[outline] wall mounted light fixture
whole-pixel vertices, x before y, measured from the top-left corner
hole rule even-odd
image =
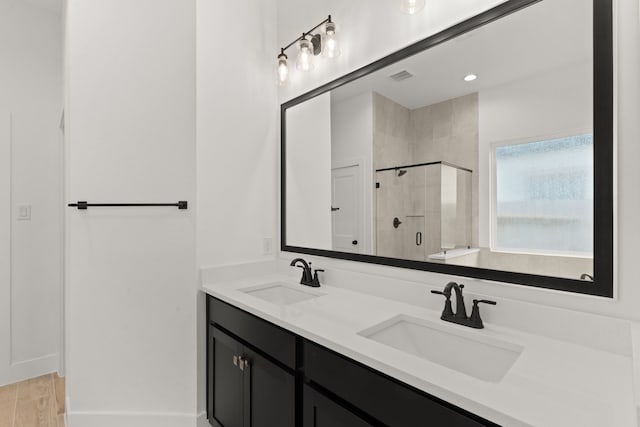
[[[305,72],[314,68],[314,57],[321,54],[327,58],[335,58],[339,56],[341,52],[338,40],[336,34],[336,26],[329,14],[328,18],[306,32],[289,44],[283,48],[278,56],[278,81],[281,86],[287,83],[289,75],[288,57],[284,51],[297,44],[298,52],[296,62],[296,68],[301,71]],[[318,33],[314,34],[313,33],[322,27]]]
[[[425,6],[425,0],[401,0],[400,5],[402,12],[412,15],[417,13],[421,11]]]

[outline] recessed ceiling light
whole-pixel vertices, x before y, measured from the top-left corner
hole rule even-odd
[[[469,74],[464,77],[464,81],[469,82],[476,80],[478,77],[477,75],[473,74]]]

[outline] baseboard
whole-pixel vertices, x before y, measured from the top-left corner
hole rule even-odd
[[[52,373],[57,372],[59,368],[59,358],[58,354],[53,354],[30,360],[18,362],[6,367],[0,367],[0,386],[14,383]]]
[[[206,412],[203,412],[199,414],[197,420],[197,427],[211,427],[206,416],[207,415]]]
[[[67,427],[174,427],[209,427],[206,421],[206,417],[202,415],[178,414],[169,413],[165,414],[159,413],[89,413],[67,412],[66,417]],[[204,418],[204,423],[200,420]]]

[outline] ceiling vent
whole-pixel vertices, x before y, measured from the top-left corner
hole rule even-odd
[[[414,77],[414,75],[409,72],[405,70],[399,72],[389,76],[389,78],[397,82],[398,82]]]

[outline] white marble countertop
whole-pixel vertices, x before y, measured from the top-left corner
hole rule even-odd
[[[438,322],[440,313],[420,307],[331,286],[324,285],[317,290],[324,296],[284,306],[268,302],[241,291],[245,288],[277,282],[286,283],[302,290],[311,290],[295,283],[289,276],[270,274],[204,284],[203,289],[206,293],[384,373],[496,423],[506,426],[552,426],[637,427],[634,391],[634,367],[633,358],[485,323],[485,329],[472,331],[477,334],[510,342],[524,347],[523,353],[500,382],[490,382],[481,380],[360,336],[358,332],[401,314]],[[458,329],[471,330],[463,326],[445,323],[452,331]]]

